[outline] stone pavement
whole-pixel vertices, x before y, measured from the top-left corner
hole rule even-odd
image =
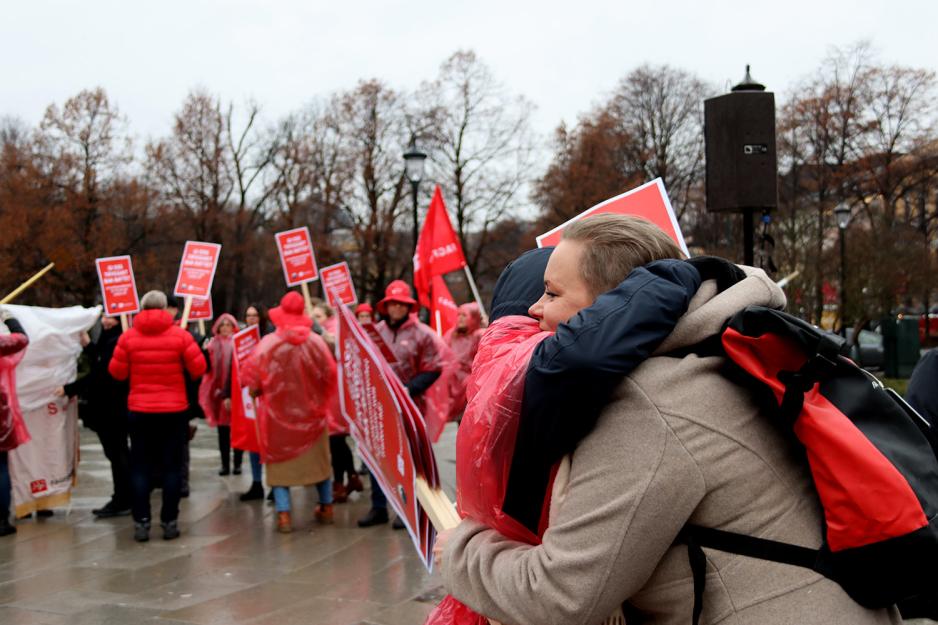
[[[215,432],[201,423],[191,450],[191,496],[182,503],[180,516],[181,538],[164,542],[157,525],[148,543],[135,543],[130,517],[96,520],[90,511],[106,502],[111,491],[109,466],[92,431],[82,430],[79,481],[69,513],[56,509],[54,517],[18,522],[18,534],[0,539],[0,625],[124,625],[143,623],[161,624],[340,625],[349,624],[420,625],[442,594],[438,575],[429,575],[418,559],[407,534],[384,526],[360,530],[354,522],[369,509],[367,495],[337,506],[335,526],[317,526],[310,521],[316,500],[315,489],[292,489],[294,533],[286,535],[276,533],[273,506],[264,502],[241,503],[237,498],[250,484],[250,470],[246,457],[243,476],[218,477],[219,462]],[[438,458],[447,491],[452,495],[455,475],[454,451],[455,425],[449,425],[437,448]]]

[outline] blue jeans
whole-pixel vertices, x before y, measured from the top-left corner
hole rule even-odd
[[[0,452],[0,523],[9,521],[11,501],[11,484],[8,466],[8,452]]]
[[[291,511],[291,500],[289,487],[285,486],[273,486],[272,489],[274,498],[275,510],[278,512],[287,512]],[[317,492],[320,504],[332,504],[332,479],[330,478],[316,483]]]
[[[261,482],[263,478],[263,471],[259,453],[255,452],[249,452],[249,456],[251,468],[252,478],[253,482]]]

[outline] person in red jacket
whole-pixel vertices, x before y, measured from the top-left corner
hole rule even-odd
[[[456,326],[448,331],[444,338],[451,349],[458,365],[454,375],[450,379],[449,387],[451,398],[449,418],[453,420],[460,418],[466,406],[466,384],[472,369],[472,364],[478,350],[481,337],[484,331],[481,327],[482,323],[481,313],[477,303],[468,303],[459,306]]]
[[[153,462],[161,461],[163,472],[161,520],[164,540],[179,537],[177,521],[180,495],[183,452],[188,436],[188,405],[185,371],[193,378],[199,378],[206,371],[206,362],[199,347],[189,333],[175,324],[171,315],[166,310],[167,298],[161,291],[149,291],[141,300],[142,312],[135,317],[133,327],[120,336],[108,368],[111,375],[118,380],[131,379],[128,403],[131,449],[131,474],[133,494],[132,511],[135,524],[135,540],[142,542],[149,540],[150,518],[150,476]]]
[[[443,368],[442,360],[433,334],[429,327],[419,322],[416,314],[417,302],[413,299],[409,285],[401,280],[394,280],[387,286],[384,298],[377,305],[377,310],[385,318],[377,326],[378,331],[395,356],[396,362],[389,364],[419,408],[424,411],[423,395],[440,376]],[[359,527],[368,527],[389,522],[386,496],[372,475],[371,508],[365,517],[358,520]],[[403,523],[397,518],[394,525],[395,529],[404,529]]]

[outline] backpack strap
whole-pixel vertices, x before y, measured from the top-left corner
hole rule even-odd
[[[703,551],[703,547],[750,557],[807,568],[816,571],[820,551],[800,546],[687,523],[678,535],[676,541],[687,544],[689,562],[694,582],[694,602],[692,624],[698,625],[702,610],[703,597],[706,583],[706,557]]]

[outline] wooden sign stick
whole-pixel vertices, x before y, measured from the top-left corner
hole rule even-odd
[[[8,303],[14,299],[31,286],[55,266],[55,262],[49,264],[26,281],[23,283],[13,291],[0,300],[0,305]]]
[[[121,314],[120,317],[120,321],[123,333],[124,332],[126,332],[129,328],[129,323],[128,319],[127,314]]]
[[[198,323],[199,332],[204,338],[206,331],[205,323],[203,319],[199,319]]]
[[[188,322],[193,300],[192,296],[186,296],[184,306],[183,313],[181,318],[180,325],[183,329],[186,329]]]
[[[304,298],[306,309],[307,314],[310,315],[312,314],[312,308],[311,296],[308,283],[306,281],[300,285],[302,293]]]

